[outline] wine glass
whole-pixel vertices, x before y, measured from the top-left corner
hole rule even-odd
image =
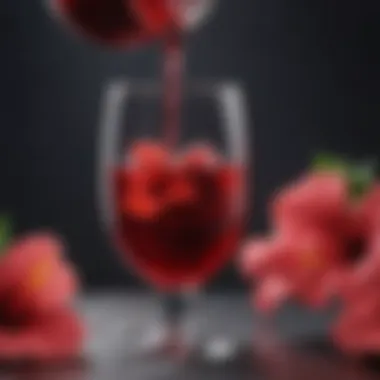
[[[158,292],[166,295],[164,322],[159,341],[155,343],[155,348],[162,350],[170,348],[177,352],[185,352],[189,348],[181,330],[184,302],[184,295],[194,293],[222,269],[236,253],[245,224],[247,206],[246,191],[247,151],[248,146],[247,127],[248,122],[244,91],[237,83],[225,81],[203,82],[190,82],[184,86],[181,117],[177,127],[169,126],[168,114],[162,113],[163,85],[159,83],[116,80],[106,85],[104,94],[99,135],[97,176],[100,213],[102,221],[112,240],[122,262],[133,267],[137,273]]]

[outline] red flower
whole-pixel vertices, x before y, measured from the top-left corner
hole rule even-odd
[[[336,171],[312,173],[304,176],[290,186],[279,192],[271,209],[275,234],[267,239],[255,240],[247,245],[243,255],[242,269],[245,275],[259,280],[258,289],[255,295],[255,303],[262,310],[270,311],[279,306],[286,298],[293,297],[310,306],[316,307],[324,304],[333,296],[338,296],[341,301],[342,309],[332,330],[331,335],[336,345],[344,351],[354,354],[380,353],[380,184],[373,182],[374,174],[373,167],[364,165],[350,166],[339,160],[332,167]]]
[[[69,304],[77,290],[78,280],[72,266],[65,261],[63,254],[63,248],[59,240],[47,234],[38,234],[29,236],[17,241],[8,248],[1,259],[0,266],[0,359],[36,359],[59,358],[75,355],[79,352],[83,337],[82,326],[76,315],[69,309]]]

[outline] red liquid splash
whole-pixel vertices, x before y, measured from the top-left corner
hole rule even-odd
[[[155,144],[149,145],[142,144],[130,153],[128,164],[117,169],[115,179],[117,223],[116,228],[116,236],[125,258],[129,258],[140,273],[156,286],[165,290],[175,290],[182,286],[200,285],[219,270],[230,258],[237,246],[242,226],[242,217],[237,209],[236,201],[241,194],[240,170],[217,158],[215,154],[205,149],[191,150],[181,161]]]

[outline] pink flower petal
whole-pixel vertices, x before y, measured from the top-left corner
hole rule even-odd
[[[339,267],[335,268],[331,268],[322,275],[319,284],[319,291],[321,295],[324,300],[328,301],[337,296],[341,294],[342,283],[343,277],[347,272]]]
[[[283,256],[283,251],[281,245],[276,240],[272,240],[270,239],[263,239],[253,240],[246,245],[243,249],[241,262],[242,272],[248,276],[256,276],[260,277],[269,275],[271,273],[275,272],[280,268],[281,270],[281,263]]]
[[[300,296],[301,299],[305,304],[314,309],[320,309],[326,306],[330,298],[323,287],[323,283],[315,283],[310,285],[301,291]]]
[[[0,359],[5,360],[18,360],[22,359],[35,360],[62,359],[70,358],[79,354],[83,345],[84,332],[82,323],[72,311],[62,310],[59,314],[53,315],[48,319],[42,319],[39,323],[31,327],[26,326],[18,331],[12,331],[0,330]]]
[[[51,258],[52,260],[60,258],[64,250],[63,244],[54,235],[46,233],[39,233],[27,236],[17,241],[10,246],[0,262],[0,295],[8,291],[9,288],[18,284],[25,276],[31,265],[37,261],[40,260]]]
[[[290,284],[283,279],[279,277],[272,276],[272,277],[267,278],[259,284],[255,297],[255,304],[258,309],[263,312],[270,313],[279,307],[286,299],[290,295],[292,290]]]
[[[274,225],[280,228],[286,227],[287,225],[297,223],[299,226],[320,224],[325,225],[327,223],[331,226],[337,227],[345,216],[348,202],[348,193],[345,179],[337,173],[308,173],[278,193],[273,203],[272,217]]]
[[[356,287],[361,286],[379,281],[380,265],[380,234],[376,232],[372,238],[369,245],[368,250],[364,255],[365,259],[360,262],[354,269],[351,280],[352,285]]]
[[[380,324],[378,318],[376,320],[368,321],[360,326],[356,325],[339,325],[332,331],[332,338],[335,343],[341,350],[354,354],[361,354],[380,353]]]
[[[48,279],[47,282],[37,289],[22,288],[22,294],[19,295],[25,311],[25,305],[32,314],[39,314],[61,308],[67,305],[74,297],[78,289],[78,279],[74,270],[70,264],[62,262],[51,274]]]

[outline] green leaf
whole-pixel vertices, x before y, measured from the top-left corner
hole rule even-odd
[[[313,170],[320,171],[330,171],[343,174],[347,178],[351,199],[357,199],[367,192],[369,188],[376,179],[377,169],[377,161],[373,160],[357,161],[350,161],[341,156],[328,153],[319,153],[314,159],[312,165]]]
[[[329,153],[324,152],[316,155],[313,160],[312,165],[312,169],[319,171],[323,170],[324,171],[337,171],[346,173],[349,165],[345,159],[337,155]]]
[[[377,168],[377,162],[373,161],[366,161],[368,162],[355,163],[350,166],[347,174],[349,182],[350,193],[351,197],[355,199],[359,198],[366,193],[376,178]]]
[[[12,221],[10,217],[6,215],[2,215],[1,217],[0,215],[0,255],[1,257],[4,253],[5,249],[9,243],[12,237],[13,227]]]

